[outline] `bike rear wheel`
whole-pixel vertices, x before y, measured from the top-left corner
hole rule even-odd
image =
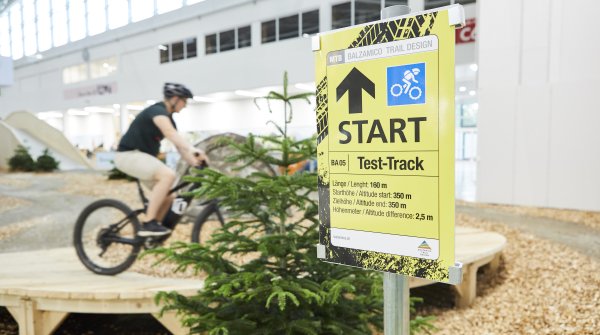
[[[140,225],[137,214],[126,205],[118,200],[104,199],[95,202],[87,206],[82,212],[76,221],[74,233],[74,245],[79,258],[86,268],[97,274],[104,275],[114,275],[124,271],[130,267],[136,259],[143,243],[136,235]]]
[[[197,217],[194,223],[191,236],[191,241],[195,243],[203,244],[210,239],[210,237],[214,231],[222,227],[224,223],[222,215],[219,210],[218,205],[214,202],[209,202],[206,206],[200,213]]]

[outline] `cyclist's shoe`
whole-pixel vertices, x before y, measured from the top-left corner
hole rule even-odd
[[[138,232],[137,231],[137,236],[143,237],[158,236],[162,236],[170,234],[172,230],[161,225],[155,220],[150,221],[142,224]]]

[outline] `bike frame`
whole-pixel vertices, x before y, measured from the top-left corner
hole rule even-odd
[[[169,228],[174,229],[180,221],[185,211],[190,206],[192,198],[191,196],[177,196],[170,205],[172,206],[179,198],[185,203],[185,207],[180,210],[181,213],[177,219],[173,222]],[[139,197],[143,204],[143,208],[141,209],[134,210],[132,214],[137,216],[146,212],[148,204],[148,200],[146,197],[140,181],[136,179]],[[222,223],[225,221],[219,208],[217,199],[210,199],[199,204],[202,206],[206,206],[217,215],[218,220]],[[192,185],[189,191],[190,192],[200,187],[200,184],[184,181],[183,181],[168,191],[168,195],[175,193],[184,188],[190,185]],[[167,236],[152,239],[162,242],[172,234],[166,235]]]
[[[136,215],[143,213],[145,213],[148,207],[148,200],[146,197],[140,181],[136,179],[137,188],[140,199],[142,201],[143,207],[142,209],[135,210]],[[170,190],[167,195],[171,195],[189,185],[192,184],[192,187],[190,188],[190,192],[198,188],[201,185],[193,184],[189,182],[183,181]],[[191,197],[178,196],[172,201],[171,206],[176,199],[181,199],[185,200],[186,204],[185,208],[183,208],[183,212],[188,208],[191,202]],[[179,220],[177,220],[176,225]]]

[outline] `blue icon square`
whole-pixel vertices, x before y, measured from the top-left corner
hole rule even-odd
[[[425,63],[415,63],[417,64],[412,64],[390,67],[387,68],[387,105],[390,106],[404,105],[421,104],[425,104],[426,86]]]

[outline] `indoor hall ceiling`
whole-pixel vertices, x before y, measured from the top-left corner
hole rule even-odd
[[[17,1],[18,0],[0,0],[0,14],[1,14],[11,6],[11,5]]]

